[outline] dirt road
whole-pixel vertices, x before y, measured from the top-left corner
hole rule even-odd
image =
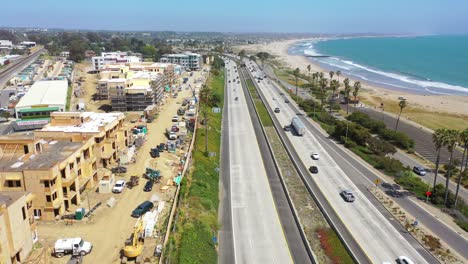
[[[120,252],[126,239],[130,237],[136,220],[129,215],[138,204],[150,199],[153,194],[157,194],[161,200],[166,201],[163,217],[159,218],[157,226],[165,222],[175,189],[173,185],[163,194],[160,189],[169,180],[177,174],[179,159],[184,153],[180,151],[174,154],[163,152],[160,158],[152,159],[149,154],[149,150],[158,144],[167,141],[164,132],[165,128],[171,126],[171,118],[177,111],[183,98],[191,96],[192,92],[185,89],[179,93],[178,98],[167,98],[165,103],[161,108],[158,118],[151,123],[147,124],[149,131],[147,140],[138,152],[136,162],[128,166],[128,171],[124,178],[128,180],[131,175],[142,175],[146,167],[152,165],[161,171],[163,178],[159,184],[155,185],[152,192],[142,192],[146,180],[141,177],[139,186],[132,189],[125,189],[123,193],[114,195],[106,194],[89,193],[91,207],[98,200],[108,199],[111,195],[118,200],[114,208],[109,208],[104,204],[96,210],[94,215],[89,219],[69,225],[62,221],[56,222],[38,222],[38,231],[41,245],[52,247],[56,239],[67,237],[79,236],[93,244],[93,251],[84,258],[84,263],[120,263]],[[62,259],[52,258],[52,263],[66,263],[68,257]],[[201,73],[196,73],[195,78],[191,78],[190,82],[199,77]],[[87,208],[87,200],[82,202],[82,206]]]

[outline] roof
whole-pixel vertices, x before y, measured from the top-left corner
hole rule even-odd
[[[59,107],[42,107],[40,108],[36,108],[24,109],[20,109],[19,112],[24,113],[32,112],[49,111],[58,111],[59,109]]]
[[[21,192],[3,191],[1,192],[0,193],[0,207],[3,203],[4,204],[8,207],[9,206],[27,194],[29,193],[27,192]]]
[[[65,105],[67,96],[68,86],[68,80],[52,80],[50,81],[38,81],[33,84],[30,88],[28,92],[22,97],[16,106],[16,108],[29,107],[37,105]]]
[[[54,126],[50,125],[43,127],[41,131],[71,132],[94,133],[101,131],[99,129],[100,126],[105,126],[110,123],[119,121],[119,117],[123,115],[122,113],[101,113],[87,112],[83,112],[79,115],[85,120],[89,120],[79,125]],[[62,115],[62,112],[56,112],[52,115],[57,116]],[[72,112],[63,112],[63,115],[68,115]]]

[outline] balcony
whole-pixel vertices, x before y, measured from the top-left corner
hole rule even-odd
[[[45,203],[45,207],[57,209],[58,208],[62,205],[62,201],[60,199],[56,198],[55,200],[51,202],[47,202]]]
[[[71,177],[66,178],[62,178],[62,187],[68,187],[74,183],[77,176],[74,172]]]
[[[63,193],[64,199],[65,199],[69,200],[75,196],[76,196],[77,192],[75,191],[67,191],[69,192],[64,193],[66,192]]]

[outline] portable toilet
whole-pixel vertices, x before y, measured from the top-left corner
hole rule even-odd
[[[85,208],[78,208],[77,210],[76,208],[75,215],[75,219],[78,220],[82,220],[84,218],[85,212]]]

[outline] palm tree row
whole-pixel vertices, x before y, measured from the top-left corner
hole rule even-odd
[[[435,130],[432,136],[432,140],[435,146],[437,152],[435,173],[433,185],[433,191],[437,183],[437,180],[440,163],[440,152],[443,147],[447,147],[450,154],[449,163],[447,167],[448,169],[446,175],[445,189],[444,198],[444,205],[449,207],[448,201],[450,176],[451,178],[454,168],[453,153],[457,144],[460,144],[464,149],[460,165],[460,169],[458,177],[455,198],[454,206],[456,207],[458,200],[458,195],[460,186],[464,173],[467,169],[466,165],[468,158],[467,154],[468,148],[468,127],[466,130],[460,131],[453,129],[439,129]]]

